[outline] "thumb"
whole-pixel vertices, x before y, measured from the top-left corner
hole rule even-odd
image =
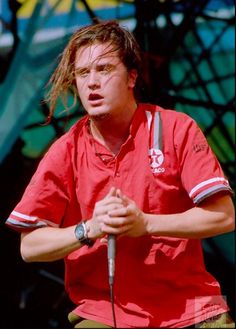
[[[106,198],[110,197],[111,196],[116,196],[117,195],[116,188],[115,187],[111,187],[111,188],[106,196]]]
[[[131,203],[131,201],[127,196],[122,193],[120,189],[117,189],[116,194],[120,199],[122,199],[123,202],[125,206],[126,206]]]

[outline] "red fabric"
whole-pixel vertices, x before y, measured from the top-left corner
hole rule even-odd
[[[185,114],[146,104],[140,104],[133,119],[129,137],[123,145],[117,157],[113,159],[102,145],[94,141],[88,131],[88,118],[84,117],[62,137],[54,143],[40,164],[21,200],[7,220],[7,225],[20,231],[47,225],[65,227],[75,224],[82,220],[91,218],[95,202],[103,198],[112,186],[120,188],[122,192],[134,200],[144,212],[160,214],[179,213],[192,207],[195,203],[212,194],[222,190],[231,191],[227,181],[216,158],[212,153],[202,133],[193,120]],[[138,238],[121,238],[117,240],[116,272],[115,279],[115,293],[117,325],[121,327],[176,327],[187,326],[204,320],[206,315],[212,316],[226,311],[227,307],[220,295],[219,283],[204,269],[200,240],[149,236]],[[109,295],[106,246],[98,240],[92,248],[83,247],[72,253],[65,259],[66,271],[65,280],[66,288],[73,302],[78,305],[75,311],[80,316],[113,325]],[[162,143],[163,161],[158,172],[153,174],[150,165],[149,148],[152,148],[145,110],[160,112],[162,128]],[[102,161],[96,152],[102,153],[106,161]]]

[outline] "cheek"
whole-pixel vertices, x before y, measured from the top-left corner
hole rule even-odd
[[[79,94],[79,95],[81,99],[81,95],[83,97],[85,87],[85,83],[77,80],[75,82],[78,94]]]
[[[118,75],[109,79],[104,86],[106,85],[107,90],[110,90],[113,94],[117,94],[120,96],[124,93],[130,88],[129,83],[130,85],[127,75]]]

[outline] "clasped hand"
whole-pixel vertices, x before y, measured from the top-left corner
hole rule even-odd
[[[93,239],[106,237],[107,234],[112,234],[118,236],[124,236],[137,237],[146,234],[146,226],[144,214],[137,206],[135,202],[126,196],[118,189],[112,187],[106,196],[101,200],[96,203],[94,208],[93,215],[91,219],[87,221],[87,223],[89,230],[89,237]]]

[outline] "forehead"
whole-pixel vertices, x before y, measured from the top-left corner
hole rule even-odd
[[[76,67],[81,66],[91,65],[93,63],[99,64],[101,62],[115,62],[119,59],[118,52],[119,51],[114,51],[114,47],[111,45],[107,43],[102,44],[98,43],[95,43],[95,44],[83,46],[77,50],[76,55],[75,61],[75,65]]]

